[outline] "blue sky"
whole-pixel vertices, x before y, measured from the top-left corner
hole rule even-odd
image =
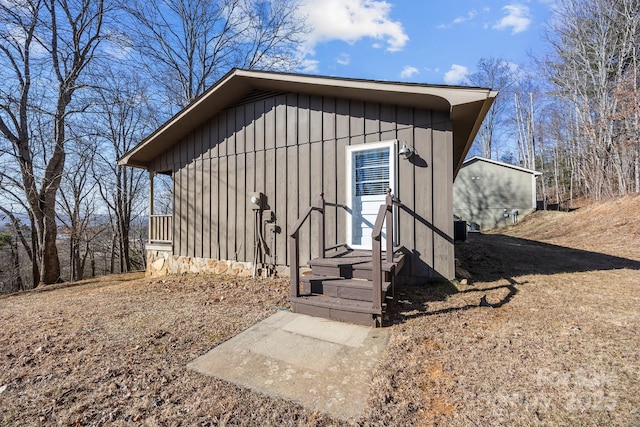
[[[310,26],[308,40],[302,53],[304,60],[303,72],[334,76],[440,84],[465,84],[466,75],[474,72],[478,60],[484,57],[498,57],[519,65],[529,62],[529,53],[540,54],[545,49],[542,34],[553,5],[553,0],[506,1],[470,0],[429,1],[424,0],[307,0],[303,8]]]

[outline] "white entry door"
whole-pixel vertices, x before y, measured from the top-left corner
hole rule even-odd
[[[371,233],[376,219],[379,208],[385,201],[387,187],[395,194],[395,141],[388,141],[379,143],[358,145],[347,147],[347,168],[349,175],[347,191],[349,206],[347,226],[347,240],[350,247],[357,249],[372,249]],[[384,249],[386,236],[383,228],[382,246]]]

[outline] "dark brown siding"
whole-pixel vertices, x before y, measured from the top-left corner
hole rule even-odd
[[[266,195],[268,209],[275,213],[275,226],[266,226],[264,236],[277,265],[289,264],[287,232],[302,211],[324,193],[326,203],[326,246],[346,242],[346,146],[392,140],[414,147],[418,155],[411,161],[397,159],[397,194],[404,205],[398,212],[398,236],[400,243],[413,252],[408,274],[418,277],[453,277],[452,211],[451,207],[452,175],[452,134],[448,114],[395,106],[300,94],[271,95],[231,108],[217,115],[191,135],[157,158],[151,170],[172,170],[174,174],[174,254],[179,255],[253,262],[254,252],[254,214],[248,201],[248,192],[262,192]],[[316,251],[318,235],[315,228],[307,224],[302,228],[301,263],[305,263]]]

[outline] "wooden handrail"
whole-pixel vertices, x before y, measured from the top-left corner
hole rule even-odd
[[[383,224],[386,225],[386,258],[387,262],[392,263],[394,254],[393,245],[393,225],[392,210],[393,204],[400,205],[400,201],[391,195],[391,190],[389,187],[386,192],[385,203],[380,206],[372,232],[372,270],[373,290],[372,301],[373,309],[381,310],[382,306],[381,294],[382,290],[382,280],[383,272],[382,268],[381,237]]]
[[[382,308],[381,291],[382,293],[382,276],[381,243],[381,233],[383,224],[385,220],[388,207],[386,203],[379,207],[379,209],[372,233],[372,279],[373,283],[372,290],[372,307],[377,310]],[[389,240],[389,236],[387,236],[387,240]]]
[[[293,299],[299,297],[299,284],[300,280],[299,261],[299,248],[298,235],[301,227],[314,210],[322,213],[318,223],[318,249],[320,257],[324,257],[325,252],[324,223],[324,217],[325,205],[323,193],[321,193],[317,204],[308,207],[292,227],[289,232],[289,242],[291,262],[290,281],[291,288],[290,295]]]
[[[297,234],[299,230],[308,217],[315,208],[314,206],[309,206],[305,211],[302,216],[300,216],[296,223],[293,225],[289,233],[289,236],[292,237]]]

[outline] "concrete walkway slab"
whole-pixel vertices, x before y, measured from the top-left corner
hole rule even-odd
[[[213,349],[186,366],[190,369],[269,395],[282,397],[299,403],[305,407],[345,420],[355,419],[362,413],[366,405],[372,373],[388,343],[389,334],[387,330],[348,324],[282,311],[273,315]]]

